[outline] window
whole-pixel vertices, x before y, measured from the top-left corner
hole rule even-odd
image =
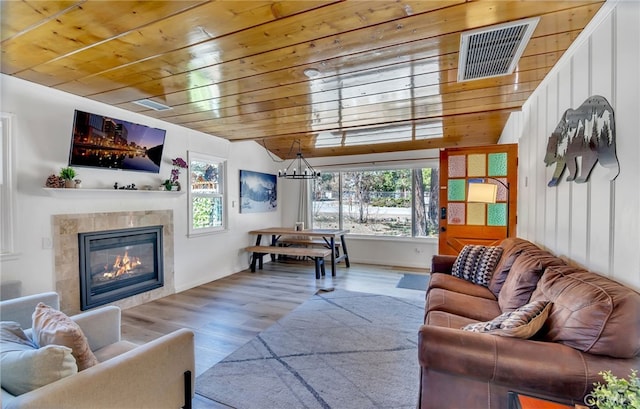
[[[197,153],[189,152],[189,216],[189,235],[207,234],[226,230],[226,213],[225,196],[226,186],[225,163],[223,159]]]
[[[0,113],[0,255],[3,259],[15,256],[14,225],[15,227],[14,212],[14,196],[15,176],[13,170],[12,143],[12,120],[13,116],[9,114]]]
[[[364,170],[336,172],[323,172],[319,179],[315,180],[313,190],[313,228],[333,228],[348,229],[352,234],[406,237],[433,237],[437,235],[438,183],[438,168],[433,168],[414,169]]]

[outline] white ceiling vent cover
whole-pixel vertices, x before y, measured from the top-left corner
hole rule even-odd
[[[540,18],[532,18],[474,30],[462,33],[461,38],[458,68],[458,82],[511,74],[515,69],[516,65],[537,25]]]
[[[143,99],[141,100],[131,101],[136,104],[156,111],[164,111],[172,109],[172,108],[166,105],[147,99]]]

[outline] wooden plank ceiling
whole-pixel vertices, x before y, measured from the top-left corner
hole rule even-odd
[[[312,157],[493,144],[497,141],[509,114],[519,108],[602,5],[603,1],[404,1],[212,1],[191,0],[169,1],[2,1],[1,42],[2,50],[1,71],[10,75],[234,141],[255,140],[283,159],[293,157],[298,149],[293,143],[299,141],[305,156]],[[539,15],[540,21],[513,75],[457,83],[459,36],[464,31]],[[154,111],[132,103],[145,98],[168,105],[171,110]],[[303,71],[317,69],[317,76],[308,78]]]

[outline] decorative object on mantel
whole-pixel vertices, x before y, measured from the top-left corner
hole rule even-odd
[[[119,190],[138,190],[134,183],[124,186],[118,186],[118,184],[116,181],[114,184],[114,189]]]
[[[75,184],[75,188],[81,188],[82,186],[82,181],[80,179],[76,179],[74,180]]]
[[[301,145],[299,140],[295,140],[290,149],[290,153],[295,143],[298,143],[298,152],[295,159],[283,170],[278,170],[278,177],[290,179],[314,179],[320,176],[320,172],[315,170],[307,161],[303,156],[301,150]]]
[[[53,174],[51,174],[47,179],[45,183],[45,187],[50,188],[64,188],[65,184],[65,182],[62,178],[57,175]]]
[[[556,128],[548,139],[547,149],[544,161],[547,167],[556,162],[556,167],[552,178],[548,183],[549,187],[556,186],[566,167],[569,167],[569,174],[566,180],[578,183],[583,183],[587,181],[596,162],[611,170],[609,180],[615,179],[619,173],[619,165],[616,155],[615,128],[614,113],[613,109],[604,97],[596,95],[590,97],[579,107],[575,110],[571,109],[566,110]],[[577,157],[581,157],[580,175],[578,175]]]
[[[74,179],[76,175],[75,169],[71,167],[63,167],[60,172],[59,175],[61,179],[63,179],[65,184],[64,187],[69,188],[75,188],[76,186]]]
[[[168,178],[162,183],[167,191],[175,190],[180,191],[181,187],[179,180],[180,172],[181,169],[186,169],[188,166],[184,159],[178,157],[172,160],[173,170],[172,168],[171,173],[169,180]]]

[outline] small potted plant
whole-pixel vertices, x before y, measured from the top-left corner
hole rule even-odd
[[[76,174],[75,170],[71,167],[63,167],[58,175],[64,180],[66,189],[67,188],[75,188],[75,183],[74,179],[76,175]]]
[[[181,190],[181,186],[179,182],[179,178],[181,169],[184,169],[188,167],[187,163],[183,159],[179,157],[172,160],[173,170],[172,168],[170,178],[165,180],[162,184],[167,191],[174,190]]]
[[[594,383],[594,390],[585,397],[585,402],[590,408],[605,409],[640,409],[640,380],[637,376],[637,370],[632,370],[628,380],[624,378],[618,378],[609,371],[599,372],[606,384],[602,384],[598,382]]]
[[[169,179],[166,179],[162,184],[163,187],[164,185],[165,190],[169,191],[173,190],[173,186],[174,186],[173,182]]]

